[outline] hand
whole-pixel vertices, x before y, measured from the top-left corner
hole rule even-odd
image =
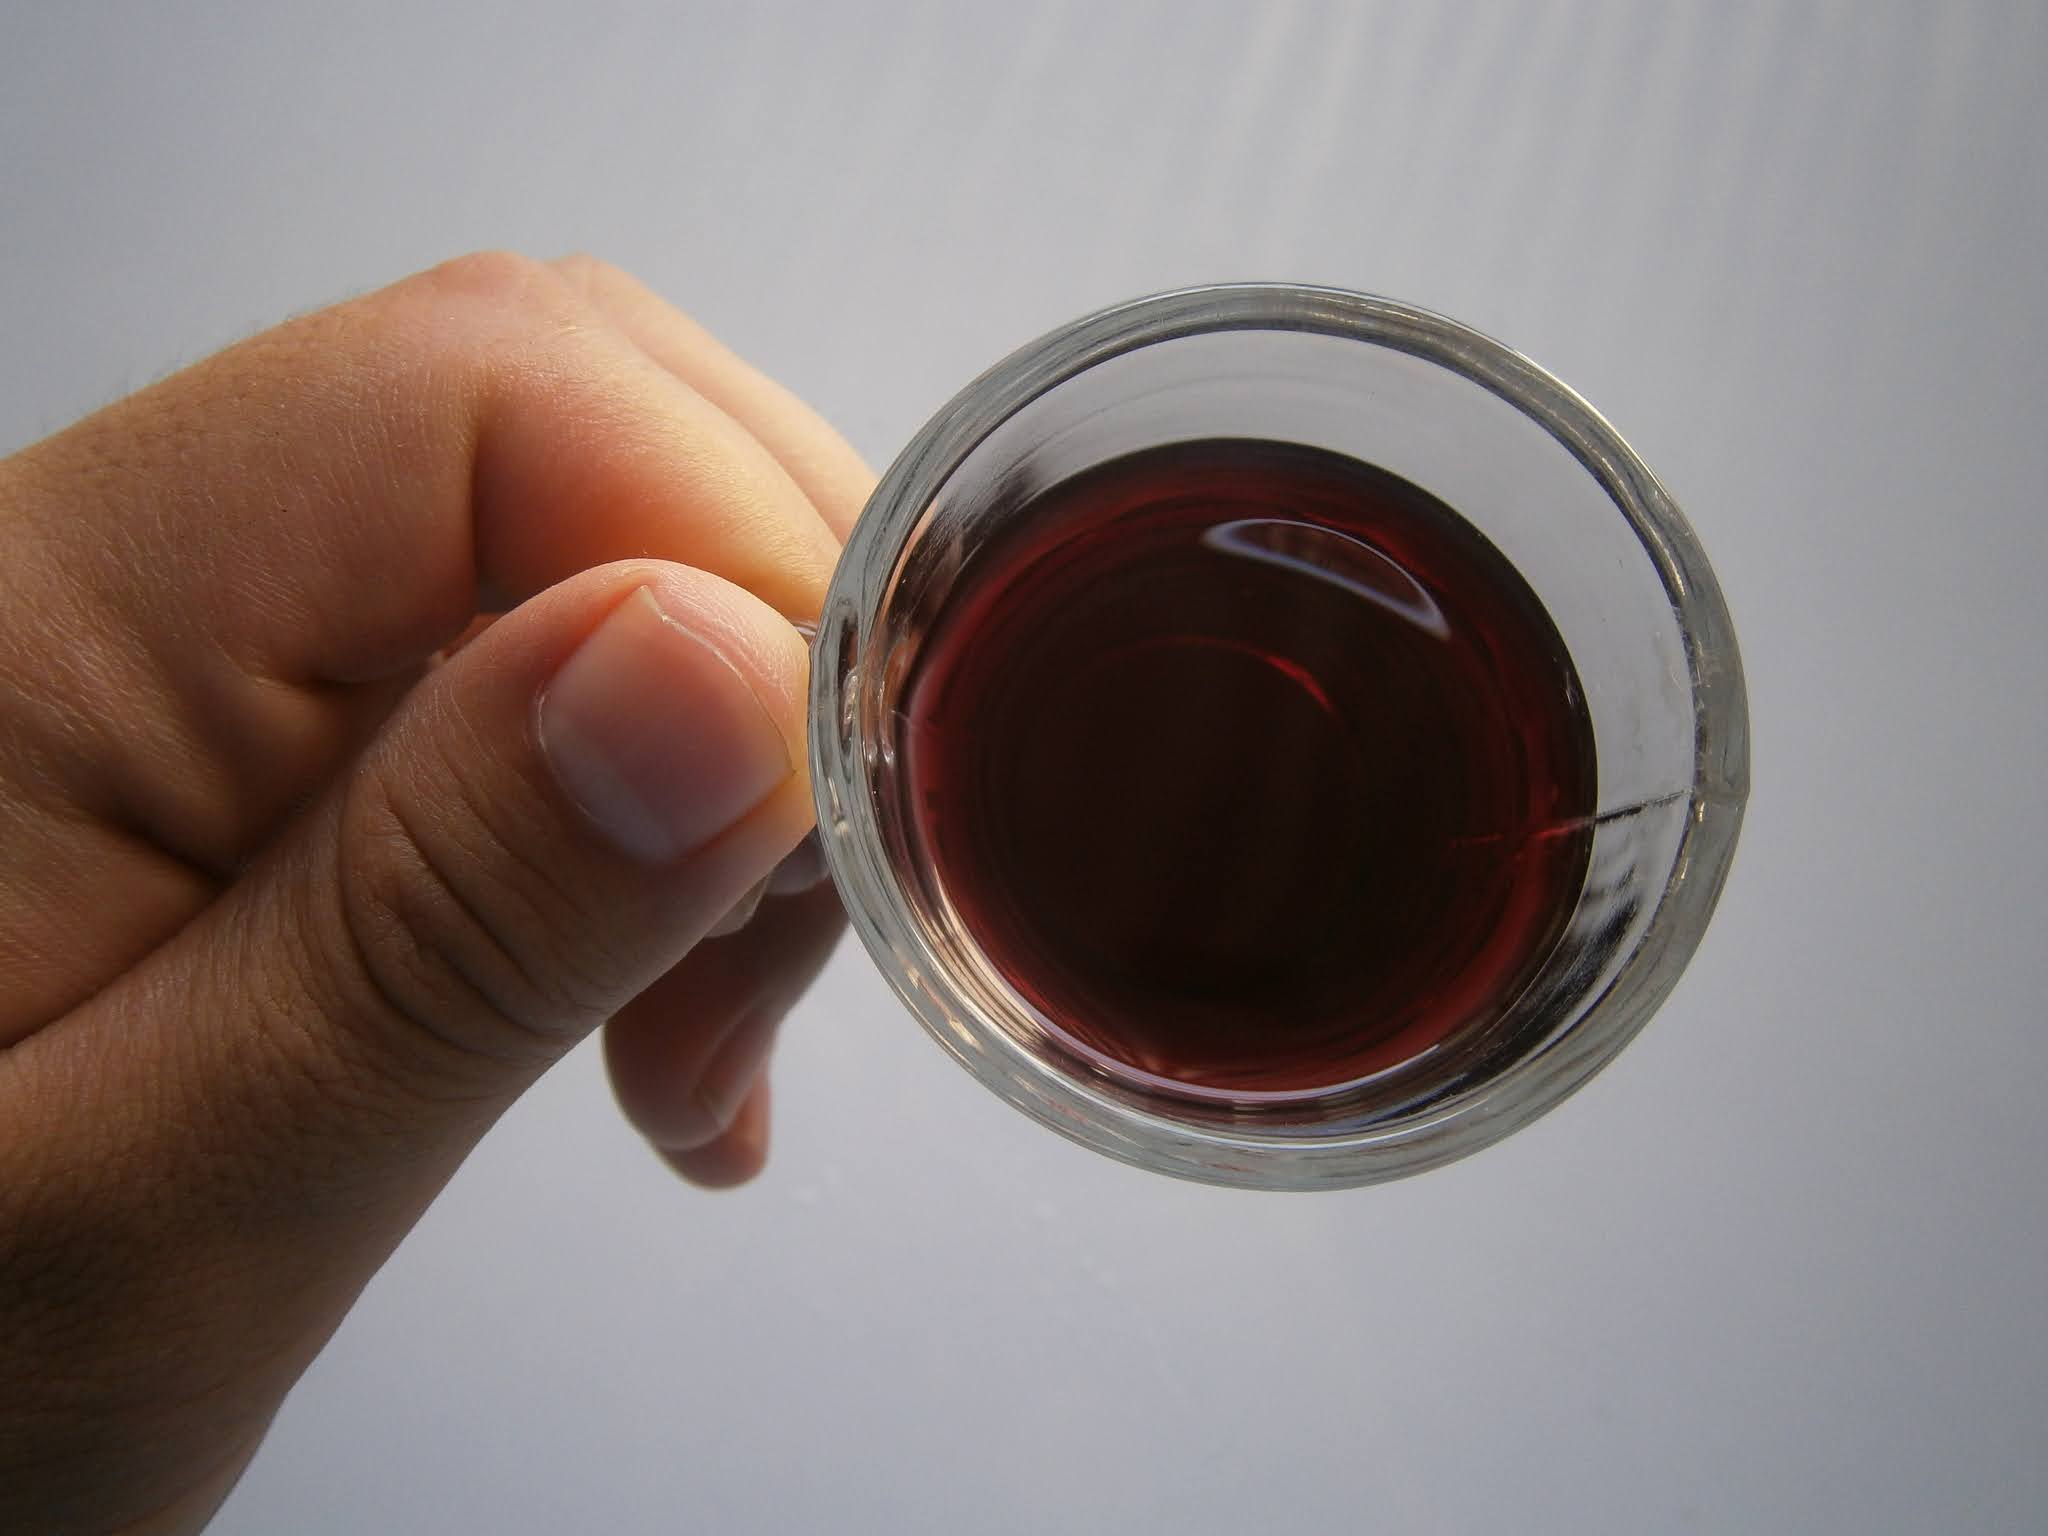
[[[376,1269],[490,1123],[540,1072],[601,1023],[620,1101],[670,1163],[707,1185],[746,1179],[764,1157],[770,1035],[838,936],[837,902],[797,846],[811,824],[804,747],[805,644],[787,619],[814,617],[843,536],[871,484],[859,459],[806,409],[623,274],[581,258],[557,265],[472,257],[256,337],[0,464],[0,1528],[43,1532],[196,1530],[233,1485],[280,1401]]]

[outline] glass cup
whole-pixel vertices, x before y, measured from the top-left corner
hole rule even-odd
[[[1741,665],[1724,600],[1693,531],[1650,471],[1587,403],[1519,354],[1448,319],[1390,300],[1325,288],[1250,283],[1159,294],[1088,316],[1023,347],[965,388],[918,433],[884,477],[851,537],[817,628],[811,699],[811,754],[821,841],[853,925],[892,987],[932,1036],[990,1089],[1066,1137],[1141,1167],[1216,1184],[1269,1189],[1350,1187],[1415,1173],[1478,1150],[1551,1109],[1611,1060],[1666,997],[1701,939],[1730,868],[1748,785],[1747,715]],[[1141,449],[1210,438],[1263,439],[1330,450],[1398,474],[1455,509],[1510,561],[1540,600],[1570,651],[1594,734],[1598,796],[1583,887],[1551,953],[1520,993],[1427,1052],[1362,1081],[1302,1092],[1218,1093],[1155,1079],[1089,1052],[1032,1005],[990,960],[921,847],[907,797],[904,689],[962,571],[998,530],[1032,510],[1013,488],[1050,485]]]

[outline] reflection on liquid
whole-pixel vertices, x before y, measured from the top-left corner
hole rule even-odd
[[[1256,561],[1332,584],[1382,607],[1437,638],[1449,639],[1449,627],[1435,600],[1406,570],[1360,539],[1331,528],[1288,519],[1257,518],[1223,522],[1203,532],[1202,542],[1214,550]]]

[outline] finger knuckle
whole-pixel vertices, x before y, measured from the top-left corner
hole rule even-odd
[[[614,285],[624,279],[624,274],[615,266],[587,252],[575,251],[550,264],[560,276],[581,293],[591,295],[600,289]]]
[[[484,376],[508,358],[527,358],[537,349],[550,350],[562,336],[575,334],[584,324],[585,301],[569,279],[551,265],[512,251],[489,250],[458,257],[409,277],[367,301],[375,326],[405,339],[428,358],[466,380]]]
[[[556,296],[562,288],[562,276],[546,263],[512,250],[488,249],[452,258],[424,271],[410,281],[423,291],[438,297],[481,301],[494,306],[515,308],[529,304],[538,296]]]
[[[503,837],[458,794],[425,809],[373,778],[351,795],[344,822],[341,909],[360,971],[381,1015],[462,1051],[505,1060],[546,1060],[603,1018],[611,999],[604,978],[614,970],[603,940],[576,911],[580,904],[541,855],[522,853],[518,840]]]

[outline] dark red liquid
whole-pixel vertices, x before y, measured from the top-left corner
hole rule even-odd
[[[1584,880],[1596,792],[1593,732],[1565,645],[1537,598],[1503,556],[1453,510],[1399,477],[1319,448],[1214,439],[1139,452],[1040,492],[961,574],[905,688],[905,751],[913,820],[945,890],[988,958],[1059,1034],[1088,1054],[1201,1090],[1296,1092],[1351,1082],[1407,1060],[1493,1014],[1527,984],[1555,944]]]

